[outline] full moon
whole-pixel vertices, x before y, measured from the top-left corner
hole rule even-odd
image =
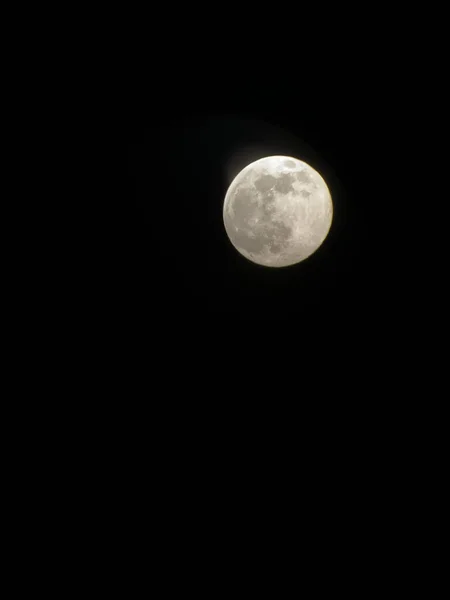
[[[326,183],[319,173],[303,161],[287,156],[270,156],[258,160],[248,165],[235,177],[226,193],[223,210],[223,218],[226,232],[233,246],[245,257],[255,263],[270,267],[282,267],[296,264],[306,259],[320,247],[327,236],[331,226],[333,211],[331,195]]]

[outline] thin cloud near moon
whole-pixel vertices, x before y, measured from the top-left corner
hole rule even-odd
[[[298,263],[306,259],[321,246],[328,234],[332,222],[333,210],[331,195],[326,183],[320,174],[308,164],[298,159],[288,156],[269,156],[250,163],[235,177],[227,191],[223,208],[223,217],[225,229],[230,240],[239,253],[252,262],[269,267],[283,267]]]

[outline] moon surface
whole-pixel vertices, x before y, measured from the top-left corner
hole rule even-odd
[[[232,244],[244,257],[257,264],[272,267],[283,267],[302,262],[319,248],[327,236],[332,223],[333,209],[330,191],[321,175],[305,162],[288,156],[269,156],[258,160],[246,166],[233,180],[226,194],[223,210],[223,218],[226,232]]]

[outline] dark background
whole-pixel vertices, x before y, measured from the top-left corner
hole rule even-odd
[[[404,435],[425,436],[410,423],[423,419],[426,404],[439,396],[434,385],[443,360],[436,360],[434,336],[439,335],[438,298],[435,289],[437,261],[430,258],[433,240],[424,233],[427,216],[417,182],[426,177],[428,158],[417,162],[417,131],[410,132],[408,115],[400,110],[402,95],[388,75],[355,79],[330,70],[325,85],[310,83],[316,94],[307,94],[299,83],[281,96],[279,87],[268,86],[262,95],[258,81],[243,81],[238,95],[222,93],[205,99],[206,81],[199,82],[192,99],[181,100],[133,121],[129,154],[130,200],[134,208],[131,273],[133,341],[129,349],[138,368],[149,374],[149,387],[158,400],[151,405],[169,413],[170,428],[190,434],[192,421],[211,438],[200,450],[205,454],[220,431],[225,430],[225,452],[233,452],[240,434],[252,448],[255,438],[278,449],[289,465],[289,457],[297,456],[302,442],[310,465],[332,461],[335,451],[342,461],[353,460],[362,474],[370,471],[365,445],[369,445],[377,462],[394,439],[401,446]],[[237,252],[227,238],[222,221],[222,205],[228,185],[230,165],[277,153],[297,156],[321,171],[330,188],[334,204],[334,220],[327,240],[315,254],[299,265],[280,269],[263,268],[248,261]]]
[[[438,146],[425,142],[423,133],[431,130],[430,85],[424,83],[430,65],[421,63],[423,53],[414,29],[404,22],[394,22],[391,8],[365,7],[358,13],[330,15],[328,6],[318,5],[321,14],[313,19],[284,6],[265,15],[265,24],[238,29],[236,12],[227,27],[221,21],[228,7],[219,8],[198,38],[190,29],[175,52],[172,31],[166,47],[135,53],[145,58],[136,87],[128,86],[128,187],[124,202],[125,276],[115,288],[122,303],[110,325],[114,335],[118,321],[129,327],[120,351],[131,365],[117,409],[118,420],[131,409],[130,446],[137,449],[125,469],[144,453],[138,442],[156,440],[154,458],[168,481],[181,481],[178,492],[164,494],[164,505],[179,504],[196,488],[195,468],[208,489],[199,508],[225,497],[227,485],[234,490],[238,472],[237,506],[248,490],[257,489],[244,515],[255,514],[261,500],[278,497],[282,503],[276,514],[290,514],[285,499],[290,496],[298,506],[309,499],[311,507],[295,509],[312,524],[345,523],[347,528],[335,538],[349,540],[347,523],[353,523],[363,539],[372,539],[366,528],[372,523],[380,536],[383,556],[401,516],[418,492],[418,469],[434,464],[421,458],[435,436],[439,399],[445,397],[436,385],[443,361],[435,354],[443,323],[437,307],[444,305],[435,283],[444,278],[437,261],[435,202],[440,190],[434,177]],[[267,269],[243,259],[227,239],[222,222],[222,205],[228,185],[230,163],[272,153],[289,154],[307,161],[324,175],[334,199],[334,218],[330,234],[317,253],[296,267]],[[415,484],[394,511],[395,486],[404,487],[407,472]],[[149,466],[145,465],[136,479],[146,481]],[[264,516],[256,525],[265,535]],[[392,516],[381,517],[383,503]],[[414,44],[404,38],[410,29]],[[176,467],[167,468],[169,455]]]
[[[302,88],[282,102],[274,90],[258,100],[258,88],[250,86],[245,97],[255,99],[252,108],[233,102],[201,107],[183,104],[176,109],[163,111],[136,124],[130,150],[130,196],[136,207],[136,237],[140,296],[165,319],[182,323],[197,322],[199,329],[219,327],[224,323],[257,324],[263,329],[278,327],[295,331],[323,330],[336,326],[353,331],[374,323],[382,312],[386,316],[388,288],[394,285],[395,262],[399,252],[400,232],[393,226],[401,176],[392,175],[392,158],[385,128],[378,128],[384,117],[372,103],[370,112],[349,102],[349,98],[307,102]],[[306,161],[323,174],[331,190],[334,207],[334,216],[330,233],[322,247],[307,260],[293,267],[278,269],[261,267],[248,261],[237,252],[226,237],[222,217],[223,200],[232,178],[250,161],[272,154],[291,155]],[[395,310],[395,298],[390,297],[391,310]]]
[[[283,51],[273,51],[288,39],[280,33],[261,55],[252,45],[255,40],[236,33],[240,49],[232,52],[222,39],[212,61],[206,42],[167,62],[143,72],[128,115],[128,209],[131,205],[129,274],[135,327],[146,340],[158,338],[158,344],[180,345],[187,361],[186,347],[216,367],[232,350],[255,364],[277,362],[325,361],[355,385],[371,370],[389,377],[392,373],[410,369],[421,350],[423,337],[436,334],[436,316],[442,302],[438,290],[442,283],[437,236],[430,233],[430,209],[437,188],[430,175],[439,156],[436,145],[424,138],[434,130],[431,85],[423,86],[431,77],[420,60],[420,49],[404,37],[399,45],[396,26],[368,24],[353,30],[349,21],[344,29],[323,32],[323,43],[318,44],[313,31],[308,39],[292,38]],[[331,189],[335,214],[330,232],[321,249],[297,266],[279,269],[264,268],[247,261],[231,245],[223,227],[222,206],[232,175],[253,159],[270,154],[288,154],[304,160],[321,172]],[[305,51],[314,43],[314,52]]]

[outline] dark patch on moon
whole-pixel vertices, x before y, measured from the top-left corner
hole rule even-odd
[[[266,193],[263,198],[262,208],[264,216],[270,219],[270,217],[274,212],[276,207],[275,206],[274,195],[274,191],[269,191],[271,192]]]
[[[291,234],[291,228],[280,222],[275,221],[271,221],[269,217],[264,217],[257,227],[235,230],[233,237],[233,242],[236,246],[250,253],[258,254],[263,252],[265,246],[268,246],[271,253],[276,254],[280,252],[283,248],[283,244],[288,240]],[[252,232],[255,237],[248,235]]]
[[[260,192],[265,192],[271,189],[274,185],[277,180],[276,178],[271,175],[262,175],[262,176],[255,180],[254,185],[256,189]]]
[[[266,236],[256,233],[256,237],[251,237],[246,234],[246,232],[240,230],[233,236],[233,242],[237,248],[241,248],[246,251],[252,253],[259,253],[263,251],[264,247],[269,241]]]
[[[277,178],[275,185],[275,190],[283,194],[286,194],[294,190],[292,184],[294,180],[294,176],[290,173],[286,173]]]
[[[310,177],[306,171],[305,170],[298,173],[296,174],[297,180],[301,182],[306,183],[310,182]]]
[[[237,191],[232,204],[232,207],[234,211],[234,222],[239,226],[246,226],[249,220],[257,207],[257,201],[251,190],[247,188],[242,188]]]
[[[275,222],[271,222],[272,237],[274,237],[280,241],[286,241],[290,237],[291,233],[291,228],[283,223],[278,221],[273,221]]]
[[[303,190],[300,192],[303,197],[307,198],[311,196],[311,192],[310,192],[306,190]]]
[[[294,161],[290,160],[285,160],[283,164],[289,168],[295,168],[296,164]]]

